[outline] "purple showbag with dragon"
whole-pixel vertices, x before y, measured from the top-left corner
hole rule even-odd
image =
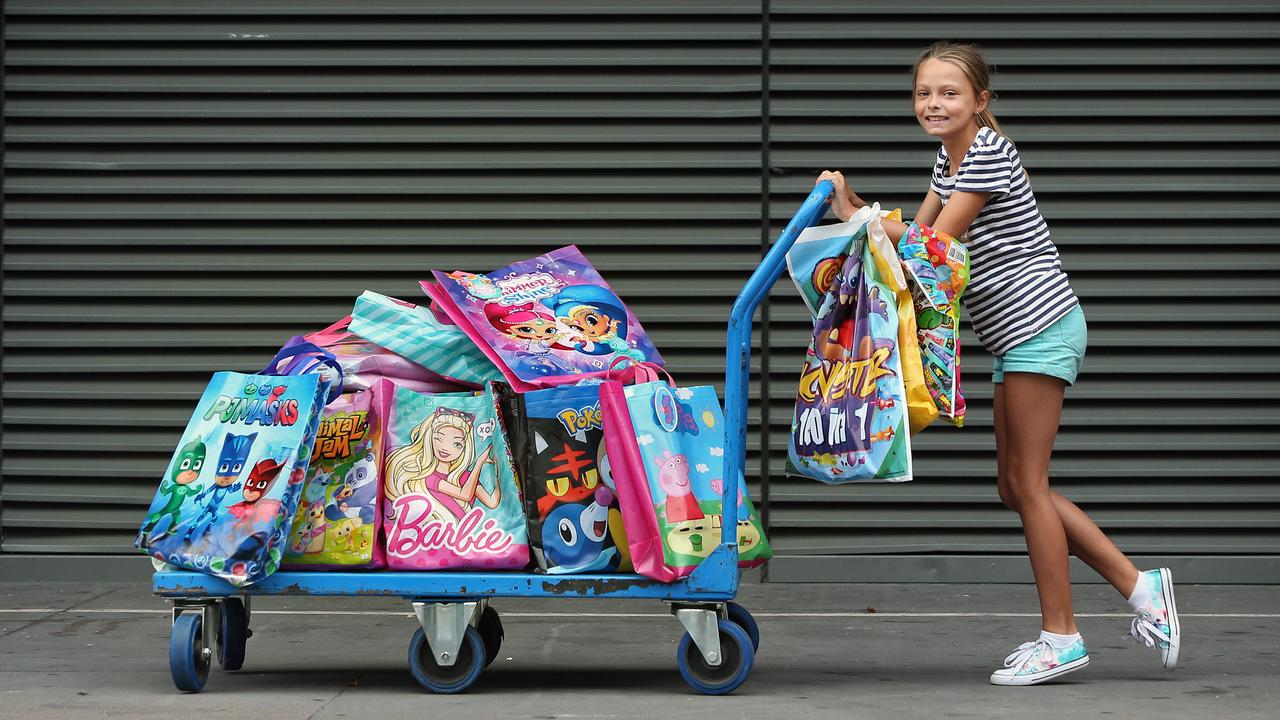
[[[433,271],[437,284],[422,282],[423,289],[500,369],[510,385],[519,393],[576,382],[587,376],[603,376],[615,358],[625,357],[637,362],[664,362],[640,324],[576,246],[567,246],[528,260],[516,262],[487,274]]]

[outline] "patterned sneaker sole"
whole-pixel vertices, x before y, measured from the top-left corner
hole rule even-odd
[[[1009,675],[993,674],[990,678],[991,684],[1002,686],[1027,686],[1040,684],[1084,668],[1089,664],[1089,656],[1086,655],[1075,660],[1041,672],[1022,675]]]
[[[1172,584],[1171,571],[1166,568],[1159,568],[1163,597],[1168,616],[1170,641],[1167,648],[1162,648],[1162,657],[1164,668],[1172,671],[1177,665],[1180,647],[1180,628]]]

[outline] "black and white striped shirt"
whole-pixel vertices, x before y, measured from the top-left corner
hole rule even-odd
[[[962,298],[980,343],[992,354],[999,355],[1036,335],[1068,313],[1078,302],[1062,269],[1060,259],[1012,141],[983,126],[967,152],[955,175],[948,177],[949,161],[945,147],[939,149],[930,187],[946,203],[953,191],[991,193],[987,202],[970,226],[966,246],[970,253],[970,282]]]

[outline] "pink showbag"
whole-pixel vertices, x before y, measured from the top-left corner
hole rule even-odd
[[[526,519],[506,435],[491,388],[479,393],[420,394],[403,388],[394,388],[384,438],[385,476],[384,505],[388,568],[395,570],[490,569],[517,569],[525,567],[530,559]]]
[[[575,383],[586,377],[603,376],[616,358],[662,365],[662,359],[636,318],[575,245],[567,246],[527,260],[520,261],[486,274],[434,271],[435,282],[420,283],[437,308],[448,316],[500,370],[506,381],[517,393]]]

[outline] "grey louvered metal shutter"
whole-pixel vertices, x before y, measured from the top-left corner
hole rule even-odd
[[[630,304],[683,381],[715,381],[723,368],[723,335],[729,304],[760,254],[761,14],[756,1],[477,3],[389,0],[372,6],[336,0],[290,4],[229,0],[161,4],[114,0],[13,0],[7,3],[6,208],[4,319],[3,554],[125,554],[167,459],[211,370],[259,368],[288,336],[332,323],[365,288],[413,300],[429,268],[483,270],[575,242]]]
[[[1147,562],[1167,562],[1204,581],[1280,582],[1280,487],[1277,480],[1280,307],[1280,234],[1275,231],[1280,155],[1276,99],[1280,21],[1275,3],[1097,2],[862,3],[774,0],[770,17],[769,118],[772,218],[780,224],[796,203],[796,192],[823,167],[844,168],[863,197],[913,213],[925,193],[936,145],[914,123],[909,95],[911,62],[939,33],[980,44],[996,67],[994,113],[1017,144],[1090,325],[1089,351],[1079,384],[1069,391],[1051,472],[1054,486],[1086,507],[1123,549]],[[996,499],[989,358],[967,332],[962,361],[970,416],[966,430],[932,427],[915,443],[918,479],[908,487],[866,486],[827,487],[773,475],[770,492],[772,537],[779,556],[771,563],[771,580],[1030,579],[1019,520]],[[779,288],[772,305],[770,418],[773,455],[784,453],[799,360],[809,328],[791,288]]]

